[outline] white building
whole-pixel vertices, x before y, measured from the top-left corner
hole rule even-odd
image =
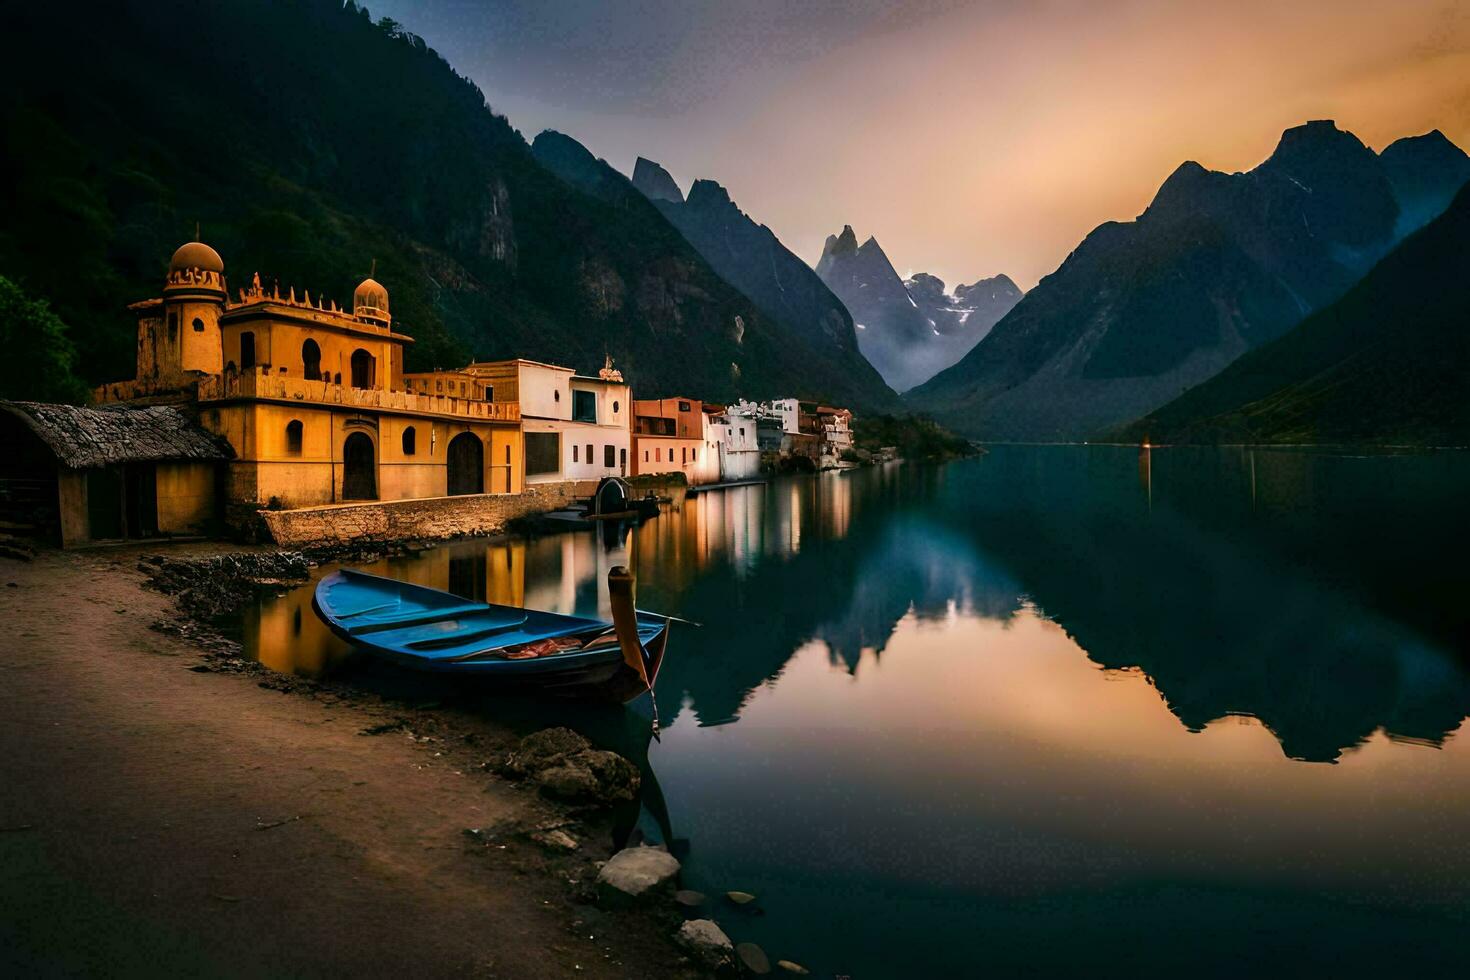
[[[758,425],[761,414],[748,403],[742,403],[746,408],[732,407],[723,414],[711,415],[708,423],[710,439],[718,446],[720,480],[727,481],[750,479],[760,474],[760,450],[758,442]]]
[[[793,435],[801,432],[799,422],[801,413],[799,399],[791,398],[772,400],[767,405],[767,413],[781,418],[783,432],[789,435]]]
[[[541,483],[568,480],[595,480],[605,476],[630,475],[632,405],[629,386],[609,363],[596,377],[575,374],[574,369],[523,360],[471,364],[465,372],[486,379],[498,394],[509,386],[504,397],[519,399],[523,430],[526,483]]]

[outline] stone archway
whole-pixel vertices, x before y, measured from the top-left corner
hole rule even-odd
[[[344,500],[374,500],[378,498],[376,475],[375,447],[371,437],[361,432],[355,432],[348,435],[343,445],[343,471],[342,496]]]
[[[447,446],[447,494],[453,495],[480,494],[484,492],[484,448],[481,439],[472,432],[463,432],[453,438]]]

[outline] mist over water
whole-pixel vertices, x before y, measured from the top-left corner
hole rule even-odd
[[[638,572],[640,605],[704,623],[675,629],[658,688],[664,739],[630,746],[607,734],[606,714],[524,702],[486,702],[520,724],[571,723],[627,752],[646,767],[641,831],[683,853],[685,888],[756,893],[762,916],[715,906],[726,931],[820,972],[882,977],[1046,970],[1115,975],[1144,971],[1447,975],[1470,962],[1461,938],[1470,912],[1470,758],[1461,729],[1470,708],[1470,612],[1462,599],[1470,462],[1458,454],[1352,457],[1236,449],[996,448],[983,458],[938,467],[894,466],[706,494],[620,538],[578,534],[451,545],[374,566],[382,572],[502,603],[607,615],[606,569],[627,562]],[[313,617],[306,587],[263,603],[246,618],[246,644],[269,666],[308,673],[363,670]]]

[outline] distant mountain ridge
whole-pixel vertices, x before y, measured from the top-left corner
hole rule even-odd
[[[715,180],[695,179],[686,198],[666,170],[653,161],[639,157],[629,186],[642,193],[708,262],[720,276],[752,299],[769,317],[831,358],[834,365],[869,387],[878,386],[888,391],[880,374],[865,357],[851,317],[841,301],[806,263],[784,246],[769,228],[746,215],[731,199],[727,190]],[[897,398],[889,391],[891,406],[898,406]]]
[[[1004,274],[957,287],[952,295],[946,293],[944,281],[923,272],[903,281],[874,236],[859,245],[850,224],[837,235],[828,236],[816,273],[844,303],[857,325],[859,343],[864,353],[894,389],[905,392],[961,359],[1021,297],[1021,291]]]
[[[1215,374],[1246,351],[1279,337],[1310,313],[1338,298],[1399,240],[1400,229],[1416,221],[1409,208],[1423,211],[1458,186],[1464,153],[1446,153],[1439,140],[1416,137],[1385,149],[1389,163],[1328,120],[1287,129],[1273,154],[1253,171],[1230,174],[1209,171],[1192,161],[1183,164],[1166,180],[1147,209],[1131,223],[1108,222],[1091,232],[1054,273],[1044,278],[964,359],[906,396],[910,405],[971,436],[1000,440],[1046,441],[1083,439],[1138,418]],[[1398,193],[1411,200],[1402,208]]]
[[[683,203],[685,199],[683,193],[668,171],[658,164],[641,156],[636,159],[634,171],[631,179],[633,186],[651,200],[662,200],[677,203]]]
[[[1403,242],[1340,299],[1311,316],[1286,335],[1243,356],[1219,374],[1122,431],[1120,438],[1169,442],[1314,443],[1470,446],[1470,290],[1464,281],[1470,249],[1470,188],[1467,184],[1441,215]]]

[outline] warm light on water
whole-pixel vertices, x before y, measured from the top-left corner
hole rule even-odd
[[[1030,969],[1098,973],[1448,975],[1470,960],[1462,938],[1470,912],[1470,756],[1461,729],[1470,705],[1462,545],[1470,464],[1456,456],[1345,458],[1245,451],[997,448],[988,457],[938,468],[894,467],[709,494],[651,522],[610,548],[592,534],[446,547],[375,566],[387,573],[496,601],[606,615],[606,569],[627,560],[640,576],[640,604],[707,624],[676,629],[659,691],[665,729],[661,744],[616,747],[645,759],[663,807],[646,796],[645,834],[688,841],[683,883],[714,895],[733,888],[757,893],[763,916],[716,909],[730,933],[826,973],[877,976],[1012,974]],[[311,614],[308,588],[265,603],[247,622],[246,641],[266,664],[310,673],[357,668]]]

